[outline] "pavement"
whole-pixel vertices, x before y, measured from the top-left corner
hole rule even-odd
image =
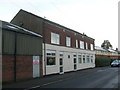
[[[82,70],[69,72],[62,74],[50,75],[39,78],[29,80],[25,81],[15,82],[17,83],[12,83],[4,84],[2,88],[4,89],[2,90],[7,89],[12,89],[10,88],[18,89],[19,88],[21,90],[29,90],[42,87],[49,85],[54,84],[58,82],[60,82],[68,80],[72,78],[75,78],[76,75],[76,77],[79,76],[83,76],[87,74],[88,73],[90,73],[100,71],[105,69],[106,68],[110,68],[108,67],[96,67],[98,68],[93,68]]]

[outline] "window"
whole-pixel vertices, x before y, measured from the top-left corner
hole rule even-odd
[[[62,64],[63,66],[63,58],[60,58],[59,62],[61,66]]]
[[[81,63],[82,63],[82,55],[78,55],[78,62]]]
[[[82,41],[80,41],[80,48],[83,49],[84,49],[84,42]]]
[[[91,56],[91,63],[93,63],[93,56]]]
[[[88,49],[88,43],[86,43],[86,49]]]
[[[78,48],[78,40],[76,40],[76,48]]]
[[[63,65],[63,52],[59,52],[59,57],[60,55],[59,61],[59,65]]]
[[[93,44],[90,44],[91,50],[93,50]]]
[[[63,72],[63,67],[60,67],[60,72]]]
[[[85,63],[85,55],[83,55],[83,63]]]
[[[45,53],[47,53],[47,65],[55,65],[56,59],[56,55],[55,51],[51,51],[49,50]]]
[[[60,44],[59,34],[51,33],[51,43],[54,44]]]
[[[87,57],[87,63],[90,63],[90,59],[88,54]]]
[[[63,52],[60,52],[60,57],[63,57]]]
[[[71,40],[70,37],[66,37],[66,46],[71,46],[70,42],[71,44]]]
[[[70,55],[68,55],[68,58],[70,58]]]

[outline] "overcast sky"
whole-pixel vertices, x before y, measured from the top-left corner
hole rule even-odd
[[[72,29],[81,33],[83,33],[83,32],[90,37],[94,38],[95,40],[95,45],[100,47],[104,40],[109,40],[113,46],[113,47],[115,50],[118,46],[118,1],[120,0],[0,0],[0,20],[10,22],[15,15],[17,14],[20,9],[23,9],[27,11],[37,15],[41,17],[45,17],[50,20],[57,23]]]

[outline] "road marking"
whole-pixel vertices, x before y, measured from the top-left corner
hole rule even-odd
[[[29,90],[42,87],[45,86],[59,82],[66,80],[73,78],[71,77],[69,78],[64,79],[56,81],[55,81],[41,85],[32,87],[27,89],[23,89],[25,90]]]

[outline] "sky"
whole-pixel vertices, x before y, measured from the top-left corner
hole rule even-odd
[[[119,48],[118,47],[118,4],[119,0],[0,0],[0,20],[10,22],[12,19],[18,12],[21,9],[25,10],[41,17],[46,17],[46,19],[50,20],[64,26],[74,30],[81,33],[85,33],[88,36],[95,39],[95,46],[101,46],[104,40],[109,40],[113,47],[113,49]]]

